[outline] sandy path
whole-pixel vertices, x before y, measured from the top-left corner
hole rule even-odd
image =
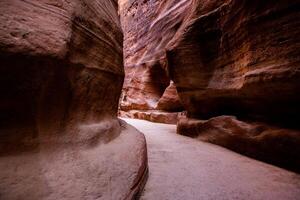
[[[149,122],[141,120],[129,119],[124,119],[130,124],[134,126],[145,134],[148,148],[149,170],[149,177],[143,193],[141,199],[146,200],[180,200],[209,199],[213,200],[220,199],[239,199],[284,200],[291,199],[295,200],[300,199],[300,175],[248,158],[218,146],[202,142],[176,134],[176,126]]]

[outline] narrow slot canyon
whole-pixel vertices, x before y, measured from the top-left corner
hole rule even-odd
[[[138,199],[147,200],[178,200],[241,199],[258,200],[262,199],[295,200],[300,199],[300,37],[300,0],[261,1],[253,0],[74,0],[0,0],[0,200],[124,200]]]

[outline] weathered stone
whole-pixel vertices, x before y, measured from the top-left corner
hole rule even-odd
[[[144,175],[147,171],[147,161],[145,140],[142,134],[124,124],[122,129],[117,118],[118,101],[122,86],[124,74],[122,52],[122,36],[117,9],[117,2],[113,0],[76,0],[72,1],[62,0],[58,1],[46,0],[37,1],[1,0],[0,5],[0,112],[0,199],[64,199],[131,199],[140,188]]]
[[[159,62],[161,67],[175,84],[181,103],[187,111],[187,117],[205,120],[222,115],[233,115],[244,121],[258,121],[264,123],[266,127],[275,127],[269,137],[278,139],[277,149],[272,158],[268,158],[273,147],[273,141],[255,140],[256,150],[251,150],[251,156],[263,160],[284,166],[291,165],[299,166],[297,154],[289,153],[284,145],[281,150],[281,141],[287,140],[295,153],[300,151],[296,148],[300,144],[298,139],[299,120],[300,84],[300,51],[299,28],[300,16],[299,11],[300,1],[275,1],[225,0],[221,1],[213,0],[181,0],[177,1],[165,0],[144,1],[140,0],[120,0],[120,11],[125,38],[124,49],[125,66],[155,63]],[[176,98],[168,98],[167,89],[161,97],[157,96],[154,101],[158,105],[154,109],[170,109],[168,101],[172,102]],[[179,133],[186,127],[190,134],[198,135],[202,130],[194,130],[192,124],[187,123],[184,127],[180,121]],[[250,145],[254,142],[245,129],[240,132],[244,141],[248,141]],[[234,150],[249,155],[237,142]],[[220,144],[229,148],[234,142],[228,144]],[[138,95],[133,92],[131,99]],[[145,98],[149,101],[154,98],[150,97]],[[130,70],[141,70],[134,67]],[[214,143],[223,139],[215,139]],[[285,156],[289,157],[285,164]],[[232,140],[239,137],[235,135]]]
[[[257,122],[244,122],[239,120],[232,116],[219,116],[206,120],[190,119],[182,116],[178,121],[177,128],[177,132],[180,134],[192,137],[204,141],[214,143],[251,157],[299,172],[300,166],[300,145],[300,131],[298,130],[286,129]]]
[[[176,85],[181,100],[188,112],[189,116],[196,118],[207,118],[220,115],[227,114],[250,118],[288,125],[299,125],[298,114],[300,110],[298,103],[300,99],[299,68],[300,58],[299,54],[300,50],[298,35],[300,34],[299,24],[300,18],[299,9],[300,1],[251,1],[247,0],[239,1],[207,1],[200,0],[194,1],[190,11],[190,15],[186,18],[179,37],[174,37],[168,48],[169,73]]]
[[[176,32],[181,19],[185,14],[180,12],[187,7],[181,7],[182,2],[175,6],[173,1],[143,1],[137,0],[133,1],[123,0],[119,0],[119,9],[122,27],[124,31],[124,45],[125,81],[123,89],[123,97],[121,100],[121,110],[129,112],[131,110],[163,110],[169,112],[173,112],[182,111],[182,107],[177,94],[175,87],[166,88],[170,85],[170,79],[167,72],[166,54],[164,49]],[[176,14],[168,12],[171,9],[179,9]],[[171,23],[166,25],[166,18]]]
[[[172,112],[181,111],[184,109],[181,103],[177,93],[176,87],[172,81],[171,81],[170,85],[167,87],[162,96],[158,101],[156,109],[159,110],[163,110]]]
[[[155,109],[160,98],[163,95],[164,91],[168,86],[170,82],[169,78],[167,76],[165,71],[161,67],[159,63],[154,64],[146,64],[130,66],[125,66],[125,70],[126,76],[123,88],[123,96],[121,100],[120,108],[125,111],[132,110],[146,110]]]
[[[181,116],[181,112],[169,112],[156,110],[152,110],[146,111],[148,110],[141,111],[143,110],[131,110],[129,111],[120,111],[119,116],[121,117],[128,118],[132,118],[146,120],[154,122],[170,124],[176,124],[178,120],[179,116]]]

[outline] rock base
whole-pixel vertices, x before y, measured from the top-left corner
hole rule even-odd
[[[238,120],[232,116],[218,116],[220,117],[215,117],[208,120],[201,120],[185,118],[180,118],[178,122],[177,133],[199,139],[199,140],[208,142],[222,146],[237,152],[259,160],[263,161],[282,167],[298,172],[300,172],[300,134],[299,130],[285,129],[268,125],[262,123],[244,122]]]
[[[38,143],[30,150],[11,155],[5,155],[1,154],[0,159],[0,192],[0,199],[89,199],[134,199],[142,188],[146,180],[148,171],[146,142],[143,134],[125,122],[121,121],[121,134],[109,141],[100,140],[97,144],[95,138],[91,138],[91,141],[86,141],[75,143],[64,143],[59,140],[48,142]]]
[[[176,124],[178,120],[178,118],[181,114],[181,112],[169,112],[154,110],[145,111],[135,110],[131,110],[129,111],[120,111],[119,114],[120,117],[129,118],[141,119],[154,122],[169,124]]]

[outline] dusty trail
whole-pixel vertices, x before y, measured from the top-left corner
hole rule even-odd
[[[238,154],[218,146],[202,142],[176,134],[176,126],[149,122],[141,120],[131,119],[123,119],[145,134],[147,142],[149,165],[149,177],[143,193],[140,199],[147,200],[180,200],[209,199],[213,200],[220,199],[250,199],[273,200],[277,199],[282,200],[295,200],[300,199],[300,175],[285,170],[280,168],[257,161]]]

